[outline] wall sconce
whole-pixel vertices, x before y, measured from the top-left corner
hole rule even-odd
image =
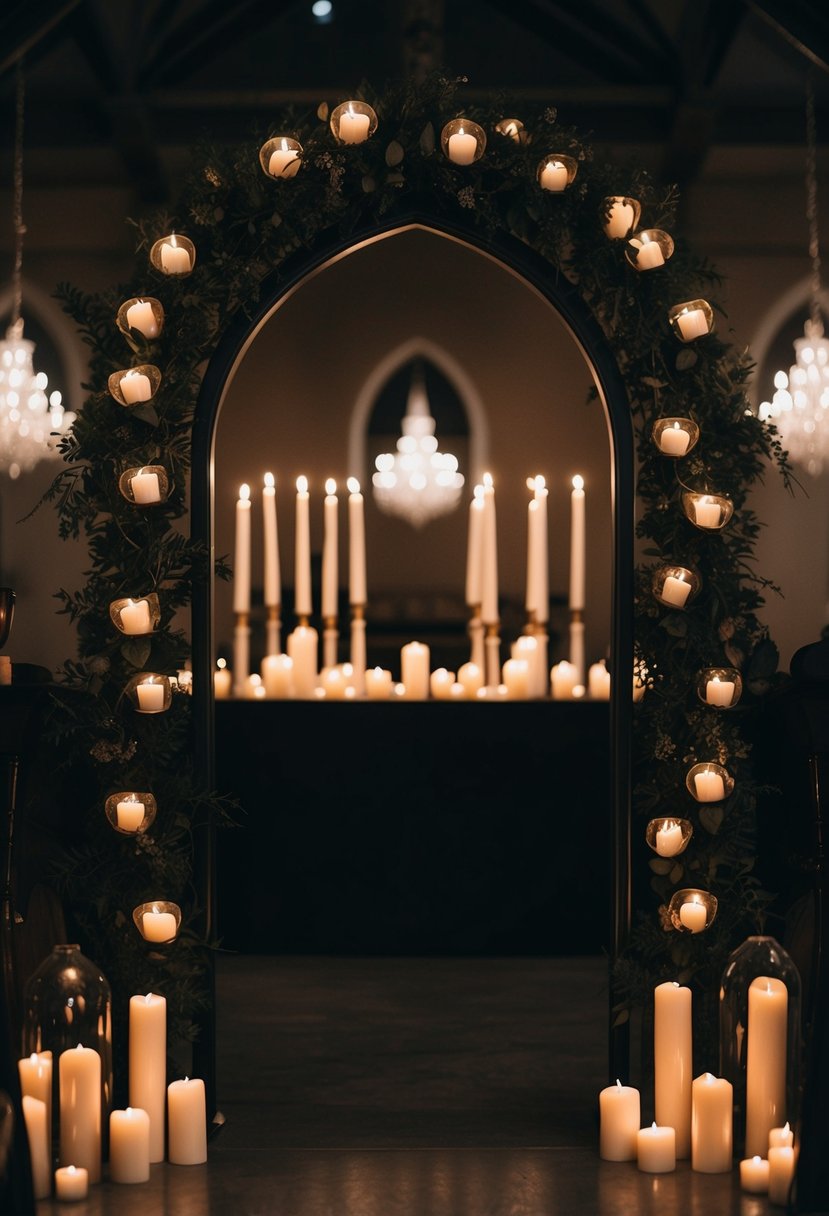
[[[526,143],[528,139],[528,133],[525,128],[524,124],[519,118],[504,118],[497,123],[495,127],[496,132],[505,137],[510,139],[515,142]]]
[[[125,691],[137,712],[151,714],[163,712],[170,708],[171,700],[171,686],[169,678],[165,675],[151,672],[142,672],[135,676],[128,684]]]
[[[710,667],[700,671],[697,681],[696,689],[699,699],[708,706],[729,709],[736,705],[740,699],[743,685],[740,673],[734,667]]]
[[[690,522],[702,530],[715,531],[723,529],[733,516],[734,508],[732,500],[725,495],[702,493],[689,491],[682,494],[683,509]]]
[[[686,787],[697,802],[705,803],[721,801],[732,793],[734,788],[734,779],[723,766],[713,761],[698,763],[691,767],[686,776]]]
[[[146,465],[126,469],[119,478],[119,489],[123,497],[132,504],[142,506],[157,505],[165,501],[171,488],[166,469],[159,465]]]
[[[151,297],[131,298],[121,305],[116,316],[117,327],[128,339],[133,340],[136,330],[146,342],[154,340],[161,335],[165,316],[163,307],[159,300]]]
[[[713,311],[708,302],[702,299],[698,299],[673,306],[669,311],[668,318],[676,336],[683,342],[689,342],[707,335],[713,330],[714,322]]]
[[[569,156],[557,154],[551,154],[543,159],[540,163],[537,170],[537,181],[541,188],[547,191],[558,193],[563,192],[575,179],[577,172],[577,162]]]
[[[602,224],[605,235],[611,239],[620,239],[624,238],[638,225],[641,213],[641,207],[638,201],[632,198],[624,196],[611,196],[604,199],[601,213],[602,217]]]
[[[303,149],[301,144],[295,139],[285,136],[278,136],[267,140],[262,146],[259,153],[259,158],[262,169],[265,174],[275,179],[289,179],[294,177],[300,168]]]
[[[156,818],[157,806],[154,796],[150,793],[123,791],[112,794],[108,797],[105,804],[106,817],[114,829],[122,834],[133,835],[147,830]]]
[[[685,850],[693,834],[693,826],[687,819],[671,817],[650,820],[646,830],[646,841],[651,849],[661,857],[666,858],[677,856]]]
[[[469,165],[482,157],[486,147],[486,135],[482,127],[468,118],[460,117],[447,122],[441,133],[441,147],[448,159],[458,165]]]
[[[116,599],[110,603],[109,610],[111,618],[116,627],[125,635],[138,636],[152,633],[160,622],[160,607],[157,593],[151,593],[145,596],[134,599],[127,597]]]
[[[669,607],[683,609],[697,594],[701,587],[701,578],[693,571],[683,566],[661,566],[654,573],[652,583],[653,594],[657,600]]]
[[[194,268],[196,260],[196,247],[190,239],[180,234],[171,234],[156,241],[150,251],[150,261],[153,266],[164,275],[183,277],[191,273]]]
[[[144,939],[155,944],[168,944],[177,938],[181,922],[181,908],[171,901],[156,900],[138,905],[133,912],[133,921]]]
[[[645,229],[638,232],[628,240],[625,255],[628,262],[639,272],[663,266],[670,258],[674,251],[674,241],[668,233],[658,229]]]
[[[698,933],[708,928],[716,916],[718,903],[716,897],[710,893],[699,889],[683,889],[674,894],[668,906],[668,912],[672,923],[677,930]]]
[[[652,437],[654,442],[662,454],[676,458],[685,456],[691,451],[698,441],[700,433],[699,428],[695,422],[688,418],[678,417],[664,417],[659,419],[653,424]]]
[[[162,377],[159,369],[153,365],[143,364],[131,369],[121,369],[111,374],[108,379],[108,392],[120,404],[127,407],[149,401],[154,397],[160,386]]]
[[[377,115],[373,108],[364,101],[352,99],[337,106],[331,113],[329,123],[332,134],[339,143],[352,145],[363,143],[373,135],[377,128]]]

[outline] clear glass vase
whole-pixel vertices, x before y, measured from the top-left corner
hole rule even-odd
[[[798,1126],[801,1091],[801,979],[794,961],[773,936],[751,936],[730,955],[722,977],[720,993],[720,1072],[734,1087],[734,1145],[737,1156],[768,1156],[768,1133],[772,1127]]]
[[[112,1044],[112,1005],[110,985],[98,966],[84,956],[77,944],[57,945],[31,976],[25,988],[23,1019],[22,1048],[24,1056],[46,1052],[52,1052],[52,1087],[53,1147],[58,1145],[56,1122],[59,1105],[58,1082],[60,1053],[79,1045],[96,1050],[101,1057],[102,1103],[102,1130],[108,1129],[113,1087]]]

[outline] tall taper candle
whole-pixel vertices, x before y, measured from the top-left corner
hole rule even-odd
[[[691,1152],[692,1076],[692,990],[673,981],[657,985],[654,991],[654,1065],[655,1114],[658,1125],[674,1127],[676,1134],[676,1152],[678,1160],[689,1157]]]
[[[304,476],[299,476],[296,482],[297,493],[296,500],[295,545],[295,612],[298,617],[309,617],[312,611],[311,582],[310,515],[310,502],[308,490],[308,479]]]
[[[584,618],[586,559],[585,501],[584,480],[579,474],[572,478],[571,509],[570,580],[569,597],[570,621],[570,661],[576,668],[577,684],[585,684],[584,636],[585,632]],[[681,1152],[678,1138],[677,1153],[680,1157],[688,1155]]]
[[[349,494],[349,604],[365,604],[367,599],[364,500],[360,490],[360,482],[355,478],[349,478],[347,484]]]
[[[535,493],[528,506],[528,542],[527,565],[526,606],[527,614],[534,614],[536,622],[545,623],[549,617],[549,605],[547,504],[548,496],[545,480],[541,475],[527,480],[527,485]]]
[[[275,483],[275,476],[268,471],[264,476],[263,501],[264,553],[264,603],[267,608],[281,606],[281,585]]]
[[[235,535],[233,612],[247,614],[250,610],[251,544],[251,517],[250,486],[242,483],[239,490],[239,498],[236,505],[236,528]]]
[[[471,607],[482,604],[482,560],[484,505],[484,487],[476,484],[469,509],[465,597],[466,604]]]
[[[158,1162],[164,1160],[166,1085],[166,999],[161,995],[150,993],[131,997],[129,1007],[129,1105],[146,1111],[150,1121],[150,1162]]]
[[[483,544],[481,613],[484,624],[488,625],[497,623],[499,619],[498,610],[497,525],[493,479],[489,473],[485,473],[483,479],[484,485]]]
[[[336,482],[332,479],[328,479],[325,484],[326,496],[324,500],[324,532],[322,566],[322,618],[336,618],[338,611],[338,500],[336,496]]]
[[[781,1126],[790,1114],[786,1109],[788,990],[784,982],[773,977],[759,976],[749,985],[748,1000],[746,1069],[746,1116],[745,1155],[765,1157],[768,1151],[770,1130]]]

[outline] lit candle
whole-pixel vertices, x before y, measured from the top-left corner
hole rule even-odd
[[[655,850],[658,855],[664,857],[671,857],[676,855],[681,851],[683,844],[683,834],[681,826],[675,819],[665,819],[657,830],[655,838]]]
[[[545,190],[553,192],[561,192],[566,189],[568,182],[568,174],[567,167],[560,161],[551,159],[546,162],[539,179],[541,187]]]
[[[390,671],[376,667],[365,672],[366,694],[369,700],[389,700],[392,690],[392,675]]]
[[[145,911],[142,915],[142,933],[145,940],[157,943],[166,943],[174,940],[177,934],[176,916],[172,913],[153,908],[151,911]]]
[[[571,611],[584,609],[585,604],[586,542],[585,519],[585,502],[584,479],[579,474],[572,478],[571,507],[570,585],[569,607]]]
[[[483,672],[479,665],[473,662],[467,662],[461,666],[457,674],[458,680],[465,690],[467,696],[473,698],[477,695],[478,691],[484,687],[484,677]]]
[[[659,446],[663,454],[678,457],[685,455],[690,443],[690,435],[681,427],[679,422],[675,421],[672,426],[667,426],[659,433]]]
[[[697,800],[701,802],[710,802],[721,801],[725,796],[725,790],[724,779],[720,773],[712,769],[704,769],[694,775],[694,783]]]
[[[706,682],[706,701],[709,705],[728,707],[732,704],[736,684],[732,681],[724,680],[715,675],[711,680]]]
[[[358,144],[363,142],[367,139],[369,134],[370,118],[368,114],[356,113],[350,103],[348,109],[340,115],[338,131],[341,142],[348,144]]]
[[[528,615],[533,614],[536,621],[542,623],[548,621],[549,613],[547,499],[548,493],[543,476],[537,476],[528,480],[528,487],[534,491],[534,496],[528,504],[528,533],[527,578],[525,605]]]
[[[281,588],[275,483],[274,475],[268,471],[264,476],[263,500],[264,564],[264,603],[267,609],[278,607],[281,603]]]
[[[634,207],[625,201],[624,196],[615,196],[604,224],[605,235],[613,239],[620,239],[626,237],[636,221],[636,213]]]
[[[578,674],[574,665],[564,660],[553,666],[551,673],[551,691],[553,699],[559,700],[568,699],[573,699],[575,688],[578,682]]]
[[[692,995],[690,989],[675,982],[665,982],[654,988],[654,1075],[655,1115],[658,1125],[673,1127],[676,1133],[676,1156],[681,1159],[688,1158],[691,1148],[692,1017]]]
[[[464,131],[462,125],[458,131],[449,137],[447,147],[449,159],[455,164],[466,165],[473,163],[476,158],[477,148],[477,139],[473,134]]]
[[[469,508],[465,601],[468,606],[480,605],[482,601],[483,528],[484,510],[484,487],[476,484]]]
[[[637,1166],[640,1171],[651,1173],[661,1173],[672,1172],[676,1167],[676,1142],[675,1129],[671,1127],[660,1127],[654,1122],[652,1126],[640,1129],[637,1134]]]
[[[131,996],[129,1007],[129,1104],[148,1114],[148,1163],[164,1160],[165,1124],[167,1017],[165,996],[149,993]],[[175,918],[169,913],[165,913],[173,922],[169,936],[175,936]]]
[[[273,151],[269,159],[268,170],[271,176],[277,177],[290,178],[296,175],[300,164],[298,150],[291,148],[284,137],[281,141],[281,146]]]
[[[794,1134],[788,1122],[782,1127],[774,1128],[770,1129],[769,1136],[769,1148],[782,1147],[792,1147],[794,1143]]]
[[[758,1156],[744,1159],[740,1162],[740,1183],[742,1190],[751,1193],[762,1194],[767,1193],[769,1186],[769,1161]]]
[[[169,1153],[169,1163],[180,1165],[201,1164],[207,1160],[206,1128],[206,1102],[204,1082],[198,1078],[171,1082],[168,1088]]]
[[[762,1155],[768,1150],[770,1130],[780,1126],[786,1113],[788,991],[784,982],[772,977],[760,976],[753,980],[748,989],[748,1006],[746,1068],[746,1127],[745,1144],[747,1156]]]
[[[662,584],[661,595],[662,600],[672,606],[683,608],[687,601],[691,590],[691,584],[682,577],[668,575]]]
[[[223,657],[217,660],[216,669],[214,673],[214,697],[217,699],[227,699],[230,695],[232,684],[232,673],[227,667],[226,661]]]
[[[711,1173],[731,1172],[732,1166],[733,1086],[725,1078],[717,1078],[708,1072],[694,1079],[692,1089],[692,1169],[698,1172]]]
[[[261,664],[261,677],[266,697],[276,699],[289,699],[293,693],[293,660],[287,655],[266,655]]]
[[[606,666],[605,660],[601,660],[596,663],[592,664],[588,673],[588,690],[590,698],[596,700],[610,700],[611,678]]]
[[[62,1202],[73,1202],[86,1199],[88,1195],[89,1174],[86,1168],[70,1165],[55,1170],[55,1197]]]
[[[235,555],[233,581],[234,585],[233,610],[235,614],[250,614],[251,556],[251,515],[250,486],[242,483],[239,490],[239,497],[236,504],[235,531]]]
[[[605,1088],[599,1093],[600,1119],[600,1155],[603,1160],[622,1161],[635,1160],[637,1156],[637,1142],[640,1125],[640,1093],[635,1087],[623,1086],[618,1079],[616,1084]]]
[[[90,1182],[99,1182],[101,1174],[101,1058],[97,1051],[79,1044],[76,1048],[63,1051],[59,1058],[60,1140],[60,1163],[66,1165],[73,1163],[87,1169]]]
[[[708,496],[704,495],[694,500],[693,505],[696,524],[700,527],[710,529],[719,529],[722,517],[722,511],[720,503]]]
[[[122,1111],[112,1111],[110,1118],[110,1137],[109,1174],[111,1182],[123,1184],[134,1184],[148,1181],[150,1176],[150,1152],[151,1122],[146,1110],[129,1107]],[[161,1155],[153,1160],[163,1160],[163,1129]]]
[[[659,243],[646,238],[641,242],[632,238],[630,244],[637,248],[636,267],[640,270],[656,268],[665,264],[665,260]]]
[[[143,712],[158,712],[164,710],[165,696],[165,687],[163,683],[146,681],[136,685],[136,692],[139,710]]]
[[[338,501],[336,495],[336,482],[332,479],[328,479],[325,484],[326,494],[324,501],[324,532],[322,566],[322,614],[324,618],[336,618],[338,611]]]
[[[138,473],[130,479],[130,487],[135,503],[144,505],[161,501],[161,493],[158,473],[153,472]]]
[[[145,804],[133,797],[117,802],[116,809],[117,826],[123,831],[130,832],[137,832],[143,823],[145,815]]]
[[[138,330],[146,339],[156,339],[159,334],[159,327],[151,304],[143,300],[139,300],[126,310],[126,321],[129,328]]]
[[[49,1196],[51,1189],[50,1126],[47,1117],[47,1105],[45,1101],[25,1093],[22,1098],[22,1107],[29,1147],[34,1199],[40,1199]]]
[[[125,402],[130,405],[144,402],[150,399],[152,395],[152,386],[149,378],[146,374],[131,370],[119,379],[119,386]]]
[[[441,667],[432,672],[430,678],[430,690],[433,698],[441,700],[449,700],[451,696],[451,690],[455,682],[455,672],[449,671],[445,668]]]
[[[789,1203],[796,1162],[795,1150],[791,1147],[777,1147],[768,1150],[769,1181],[768,1191],[770,1203],[774,1205],[788,1207]]]
[[[366,582],[366,566],[364,500],[358,479],[349,478],[347,483],[349,494],[349,604],[365,604],[367,599]]]
[[[406,690],[406,699],[424,700],[428,698],[430,679],[430,651],[428,646],[417,641],[413,641],[401,648],[401,678]]]
[[[677,316],[676,321],[683,340],[688,341],[708,334],[709,330],[706,315],[702,309],[692,309]]]
[[[530,695],[530,666],[526,659],[511,658],[503,664],[502,673],[502,682],[506,689],[506,698],[513,700],[527,700]]]
[[[679,917],[681,924],[692,933],[702,932],[707,926],[707,910],[705,904],[700,901],[698,897],[694,896],[681,904],[679,911]]]
[[[450,693],[450,700],[464,700],[468,699],[467,689],[460,682],[456,682],[451,686]]]
[[[496,510],[493,480],[489,472],[483,475],[484,493],[482,585],[482,619],[485,624],[498,624],[498,575]]]
[[[152,623],[149,604],[145,599],[136,601],[130,601],[121,608],[119,613],[121,628],[124,634],[131,635],[142,635],[152,632]]]
[[[298,626],[287,638],[287,651],[293,665],[292,671],[294,695],[300,698],[311,698],[317,685],[318,661],[318,634],[314,628],[307,626]]]
[[[349,686],[349,680],[341,665],[335,665],[322,671],[320,678],[320,687],[323,691],[326,699],[331,700],[345,700]]]
[[[162,271],[167,274],[188,274],[191,269],[191,263],[189,251],[184,246],[179,246],[175,234],[168,239],[160,246],[160,258]]]
[[[547,690],[547,677],[545,656],[537,638],[532,635],[522,635],[511,645],[511,658],[517,660],[524,660],[528,665],[529,697],[546,696]]]
[[[51,1051],[32,1054],[19,1060],[18,1066],[21,1094],[44,1102],[46,1106],[46,1124],[51,1142],[52,1083],[53,1077],[53,1060]],[[48,1153],[51,1157],[51,1148]]]

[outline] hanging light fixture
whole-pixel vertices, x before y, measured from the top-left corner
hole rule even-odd
[[[34,343],[23,337],[22,300],[22,264],[25,229],[22,214],[23,172],[23,65],[17,64],[14,166],[14,220],[15,252],[13,272],[13,302],[11,322],[0,345],[0,469],[6,470],[12,479],[31,469],[42,459],[57,455],[57,439],[72,425],[75,415],[63,410],[61,394],[58,390],[47,395],[48,379],[44,373],[35,373],[33,363]]]
[[[375,462],[377,471],[373,475],[374,494],[378,505],[384,512],[403,518],[416,527],[456,509],[465,478],[458,472],[458,459],[450,453],[439,453],[435,429],[435,420],[431,414],[422,367],[417,362],[413,369],[401,436],[397,441],[397,452],[378,455]]]
[[[809,228],[809,255],[811,260],[810,315],[805,324],[804,336],[794,342],[795,360],[788,373],[780,369],[774,377],[775,391],[771,401],[762,402],[758,411],[761,419],[773,422],[779,429],[782,443],[792,459],[814,476],[820,475],[829,456],[829,340],[825,336],[820,302],[821,284],[821,263],[818,228],[815,106],[813,82],[810,74],[807,81],[806,116],[807,147],[806,170],[807,220]]]

